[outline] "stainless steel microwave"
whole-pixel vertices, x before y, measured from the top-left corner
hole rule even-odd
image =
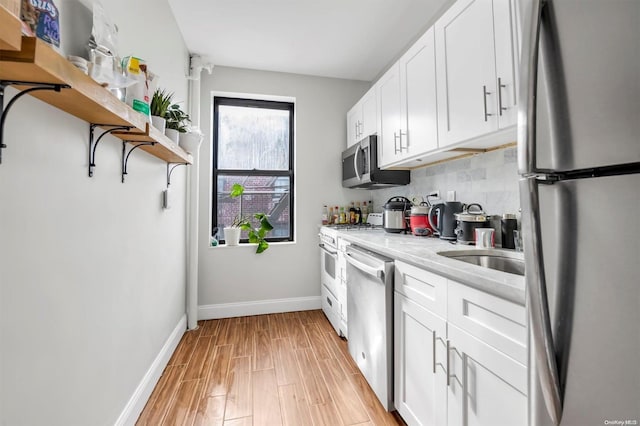
[[[372,189],[406,185],[410,183],[410,171],[406,170],[380,170],[378,166],[377,157],[377,136],[373,135],[360,141],[342,153],[342,173],[343,179],[342,186],[346,188],[355,188]]]

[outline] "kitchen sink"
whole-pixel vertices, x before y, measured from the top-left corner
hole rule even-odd
[[[492,269],[508,273],[524,276],[525,266],[523,253],[505,250],[493,249],[473,249],[469,250],[459,250],[438,252],[437,254],[457,260]]]

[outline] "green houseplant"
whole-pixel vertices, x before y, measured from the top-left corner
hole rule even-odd
[[[167,127],[166,135],[175,142],[178,143],[180,133],[187,133],[188,125],[191,121],[189,115],[182,110],[178,104],[174,104],[169,106],[164,115],[166,122],[166,129]]]
[[[150,105],[151,120],[154,127],[164,133],[166,126],[166,122],[165,115],[172,101],[173,93],[158,88],[154,92]]]
[[[238,245],[237,239],[229,244],[230,237],[239,239],[241,230],[248,231],[248,238],[250,243],[257,244],[256,253],[261,253],[268,249],[269,245],[266,239],[267,233],[274,229],[268,219],[267,215],[263,213],[256,213],[252,216],[257,222],[258,226],[254,227],[250,218],[239,215],[235,217],[231,225],[224,229],[225,235],[225,239],[228,245]],[[234,198],[241,196],[244,192],[244,187],[239,184],[233,184],[230,196]]]
[[[188,125],[191,121],[189,115],[182,110],[178,104],[173,104],[167,108],[164,116],[167,121],[167,128],[176,130],[181,133],[185,133],[187,131]]]

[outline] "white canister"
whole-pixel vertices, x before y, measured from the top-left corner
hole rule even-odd
[[[476,248],[491,248],[495,247],[495,230],[492,228],[475,228],[475,240]]]

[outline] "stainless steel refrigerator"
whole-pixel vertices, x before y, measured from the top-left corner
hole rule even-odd
[[[518,124],[518,153],[529,323],[529,426],[640,424],[640,0],[521,0],[520,4],[523,36]]]

